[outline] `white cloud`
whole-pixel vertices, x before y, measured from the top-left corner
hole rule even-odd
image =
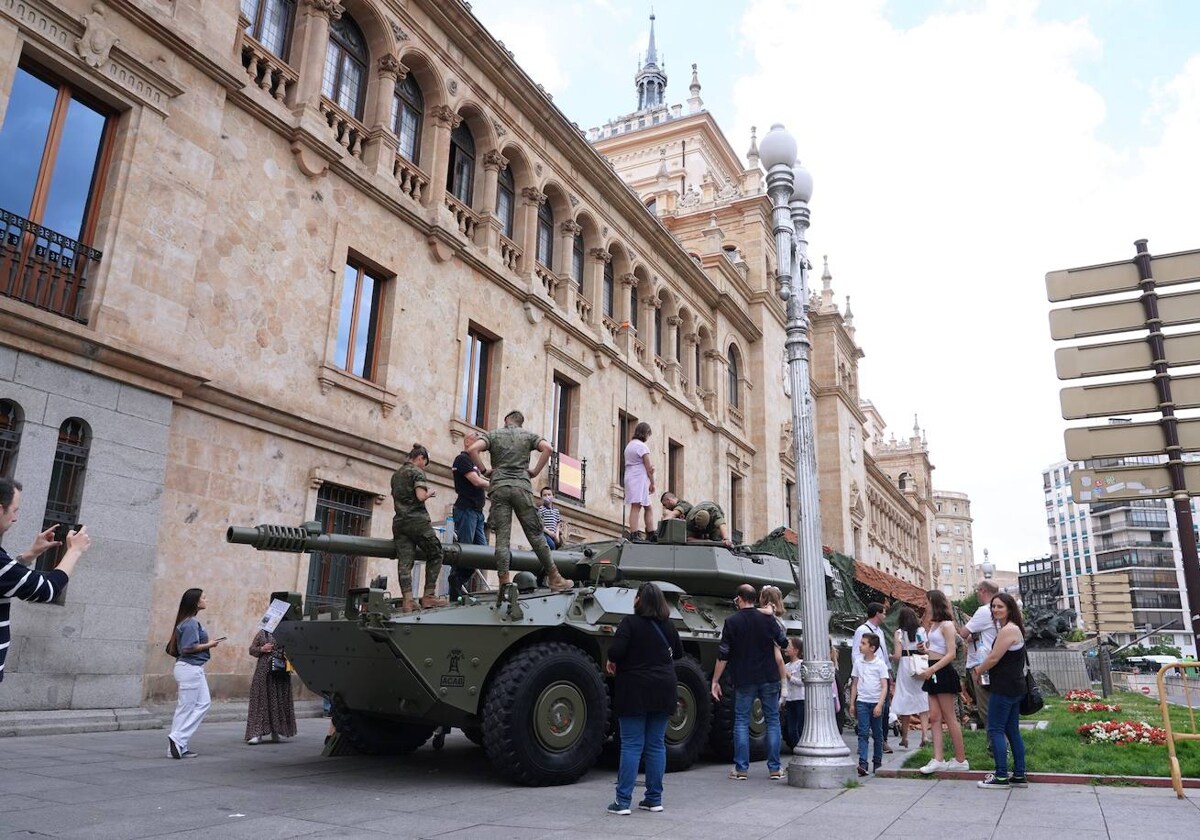
[[[1132,256],[1132,240],[1147,235],[1155,252],[1200,246],[1190,201],[1200,184],[1194,157],[1200,145],[1200,56],[1160,90],[1148,120],[1162,125],[1162,139],[1152,149],[1116,150],[1097,138],[1105,119],[1140,121],[1142,114],[1110,114],[1102,95],[1082,81],[1077,69],[1104,49],[1085,18],[1066,23],[1038,20],[1035,3],[990,2],[964,11],[942,12],[902,31],[886,22],[883,0],[836,4],[811,0],[754,0],[745,14],[742,32],[749,71],[735,84],[736,124],[732,137],[746,136],[749,126],[784,121],[793,132],[816,183],[810,239],[814,255],[830,254],[836,293],[853,295],[856,326],[867,355],[862,364],[863,391],[901,431],[915,411],[927,429],[939,488],[966,491],[972,496],[977,560],[985,547],[1005,567],[1048,549],[1039,470],[1062,453],[1061,422],[1046,320],[1043,275],[1047,270]]]

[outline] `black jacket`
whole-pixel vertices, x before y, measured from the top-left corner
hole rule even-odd
[[[622,618],[608,653],[609,660],[616,664],[614,699],[614,711],[619,716],[634,716],[657,712],[674,713],[677,705],[677,683],[673,661],[683,656],[682,644],[675,628],[668,620],[657,620],[635,615]]]

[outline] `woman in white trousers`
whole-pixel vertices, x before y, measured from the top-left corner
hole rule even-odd
[[[177,704],[169,736],[168,755],[174,759],[191,758],[197,755],[188,748],[190,741],[211,705],[211,699],[204,671],[204,667],[211,655],[209,651],[220,643],[224,637],[210,641],[207,632],[198,620],[199,611],[207,608],[202,589],[193,588],[186,591],[182,597],[171,638],[166,651],[177,658],[173,673],[179,687]]]

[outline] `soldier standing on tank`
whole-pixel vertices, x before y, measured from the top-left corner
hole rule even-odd
[[[404,464],[392,475],[391,488],[395,509],[393,529],[398,565],[398,580],[402,598],[402,611],[410,612],[414,611],[412,573],[415,559],[419,556],[425,563],[424,593],[418,602],[421,608],[445,606],[449,601],[435,596],[435,590],[441,570],[443,554],[442,544],[434,532],[425,502],[437,494],[428,485],[424,471],[429,461],[428,451],[422,444],[415,443]]]
[[[536,510],[531,482],[545,467],[553,450],[547,441],[535,433],[523,429],[524,415],[514,410],[505,415],[503,428],[490,431],[470,445],[468,451],[477,465],[486,471],[480,453],[490,451],[491,461],[489,497],[491,501],[490,517],[496,533],[496,554],[498,578],[501,589],[510,582],[512,516],[516,514],[526,537],[542,564],[550,590],[559,591],[571,588],[573,584],[561,576],[552,558],[544,536],[542,522]],[[539,451],[539,457],[534,467],[529,466],[530,453]]]

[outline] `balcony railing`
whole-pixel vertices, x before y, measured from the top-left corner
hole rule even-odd
[[[448,192],[444,195],[444,204],[455,219],[459,232],[469,239],[473,239],[478,222],[478,218],[473,211]]]
[[[286,101],[298,79],[296,71],[243,30],[240,49],[241,63],[252,83],[278,101]]]
[[[102,256],[101,252],[0,208],[0,294],[81,323],[86,323],[86,317],[82,312],[84,297],[89,281],[89,272],[95,270]]]
[[[429,184],[429,179],[422,171],[397,152],[393,165],[393,174],[401,191],[418,203],[422,202],[425,191]]]
[[[345,149],[353,157],[362,158],[367,140],[367,131],[364,125],[326,97],[322,96],[319,101],[319,108],[327,123],[334,141]]]
[[[501,260],[508,270],[518,271],[523,252],[512,240],[501,234],[499,240]]]

